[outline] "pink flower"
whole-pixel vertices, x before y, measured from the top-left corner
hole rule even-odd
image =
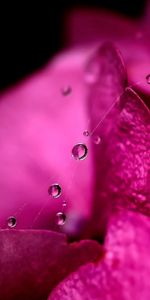
[[[149,278],[150,273],[149,256],[150,177],[150,117],[149,104],[150,86],[148,76],[150,72],[150,45],[146,38],[138,35],[138,25],[121,18],[88,11],[79,11],[69,19],[72,39],[68,39],[69,50],[61,54],[42,70],[4,93],[1,98],[0,109],[0,137],[1,141],[0,156],[0,184],[1,188],[0,217],[1,232],[0,253],[1,272],[0,279],[1,299],[47,299],[49,293],[53,291],[49,299],[108,299],[113,300],[150,299]],[[57,212],[63,210],[67,220],[61,230],[71,238],[84,239],[78,243],[68,244],[63,234],[47,230],[61,231],[55,221]],[[76,160],[73,155],[72,148],[80,142],[88,148],[87,157],[82,160]],[[61,196],[55,199],[49,195],[48,190],[53,183],[61,184]],[[8,225],[7,220],[11,215],[17,219],[16,229],[6,229]],[[98,242],[85,239],[96,239],[103,242],[103,249]],[[76,35],[77,24],[81,24]],[[54,290],[53,288],[62,281]]]

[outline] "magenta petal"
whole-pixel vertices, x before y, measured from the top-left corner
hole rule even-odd
[[[37,299],[44,300],[55,285],[67,275],[77,269],[81,265],[89,261],[92,261],[98,258],[101,254],[101,248],[95,241],[85,241],[78,243],[68,244],[64,235],[48,231],[16,231],[2,230],[0,233],[0,298],[7,300],[18,300]]]
[[[101,225],[100,223],[101,228],[98,229],[99,234],[104,229],[103,227],[106,221],[108,213],[110,200],[106,194],[107,188],[107,184],[105,175],[109,167],[109,162],[106,153],[106,146],[109,142],[109,133],[116,120],[114,114],[110,116],[110,111],[114,111],[113,109],[118,101],[120,96],[123,92],[127,84],[127,77],[125,69],[122,58],[119,51],[113,44],[109,43],[105,43],[98,49],[90,60],[87,66],[86,72],[86,76],[88,91],[88,96],[89,112],[91,123],[91,141],[97,136],[101,137],[101,141],[100,145],[93,145],[93,157],[95,168],[95,174],[94,205],[94,216],[95,226],[97,227],[100,219]],[[95,235],[96,233],[95,228],[93,230]]]
[[[89,87],[89,105],[90,111],[92,118],[92,125],[97,127],[97,124],[100,120],[106,111],[124,90],[127,84],[127,77],[125,67],[120,53],[118,49],[111,43],[107,42],[97,49],[93,55],[88,61],[85,73],[86,82]]]
[[[62,201],[67,201],[67,206],[65,210],[67,216],[66,227],[69,219],[81,217],[86,218],[90,213],[92,190],[91,186],[93,185],[91,156],[89,154],[87,159],[80,163],[72,158],[71,152],[74,145],[84,140],[83,133],[87,126],[87,116],[85,108],[85,89],[83,85],[83,75],[79,67],[72,66],[73,58],[64,53],[49,64],[43,69],[7,91],[2,95],[0,103],[0,194],[0,227],[4,229],[7,228],[7,220],[9,216],[16,216],[17,220],[17,229],[35,228],[42,229],[55,229],[55,214],[62,209]],[[50,197],[48,193],[48,187],[54,183],[60,183],[62,190],[62,196],[55,200]],[[68,87],[72,87],[69,95],[64,95],[62,91]],[[80,61],[80,57],[76,57],[76,62]]]
[[[102,141],[99,147],[95,146],[96,168],[98,176],[97,177],[97,183],[95,191],[95,199],[93,212],[94,226],[95,226],[93,230],[94,234],[101,232],[101,224],[105,223],[101,221],[105,218],[105,222],[107,223],[109,210],[120,207],[122,207],[138,211],[147,215],[150,215],[150,113],[147,107],[136,93],[129,88],[128,87],[109,113],[97,127],[97,133],[102,137]]]
[[[150,223],[148,218],[139,214],[136,214],[132,212],[128,213],[119,213],[117,216],[113,217],[109,225],[107,238],[106,241],[106,254],[103,260],[97,264],[88,264],[82,267],[76,272],[72,274],[58,286],[49,298],[49,300],[71,300],[81,300],[99,300],[103,299],[108,300],[150,300],[150,285],[149,281],[150,275],[150,262],[149,257],[150,241],[149,237],[150,229]]]
[[[112,200],[114,205],[118,207],[125,207],[150,215],[150,113],[148,109],[136,93],[128,88],[120,98],[120,112],[114,121],[114,125],[108,137],[107,154],[107,158],[109,162],[109,168],[106,176],[108,197]]]
[[[72,45],[89,46],[104,42],[108,40],[116,44],[119,48],[124,58],[127,69],[129,79],[129,83],[135,90],[143,93],[145,100],[149,100],[150,90],[150,86],[146,82],[145,78],[149,74],[150,70],[150,42],[149,34],[150,28],[150,6],[147,0],[147,9],[145,19],[145,27],[142,26],[141,20],[133,20],[117,15],[99,10],[83,9],[77,9],[70,14],[69,15],[68,22],[66,28],[66,34],[68,37],[68,42]]]

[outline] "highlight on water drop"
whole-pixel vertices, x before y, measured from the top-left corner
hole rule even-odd
[[[61,186],[57,183],[55,183],[51,185],[48,189],[48,191],[49,195],[53,197],[53,198],[57,198],[60,197],[61,193]]]
[[[7,224],[9,228],[13,228],[16,227],[17,222],[16,217],[12,216],[10,216],[7,220]]]
[[[72,150],[72,155],[74,159],[79,160],[83,160],[87,157],[88,151],[88,149],[86,145],[81,143],[79,143],[75,145]]]
[[[56,215],[56,224],[60,226],[63,226],[65,224],[66,220],[66,215],[62,212],[58,212]]]

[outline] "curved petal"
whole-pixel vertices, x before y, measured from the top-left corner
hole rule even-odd
[[[150,102],[148,97],[150,96],[150,87],[146,81],[146,77],[150,72],[150,40],[147,31],[149,31],[149,27],[147,26],[147,29],[143,26],[141,20],[132,20],[116,14],[100,10],[78,9],[69,14],[66,29],[66,35],[68,38],[68,44],[72,46],[77,46],[83,48],[92,47],[101,43],[108,41],[115,43],[120,50],[122,54],[127,68],[129,83],[134,90],[139,92],[143,94],[143,99],[148,102],[150,107]],[[147,25],[149,24],[149,8],[147,5]]]
[[[113,201],[113,205],[119,207],[124,207],[141,212],[150,216],[149,204],[150,206],[150,132],[150,112],[148,109],[136,93],[131,90],[132,89],[127,88],[120,98],[120,102],[118,108],[120,112],[114,121],[114,125],[109,133],[107,145],[107,158],[109,161],[109,168],[105,180],[107,183],[107,189],[108,197]]]
[[[47,298],[48,294],[59,281],[63,279],[65,276],[74,271],[81,265],[89,261],[92,261],[98,258],[102,253],[101,248],[95,241],[85,241],[78,243],[68,244],[64,235],[48,231],[29,231],[21,230],[23,231],[0,230],[0,291],[1,299],[10,300],[25,300],[30,299],[43,300]]]
[[[150,228],[150,223],[148,218],[138,214],[126,212],[125,211],[114,216],[111,220],[108,228],[108,232],[105,245],[106,249],[106,253],[104,258],[96,264],[88,264],[82,267],[76,272],[72,274],[59,285],[56,288],[48,298],[50,300],[67,300],[71,299],[94,300],[130,300],[134,299],[139,300],[143,299],[148,300],[150,299],[150,290],[149,286],[150,268],[149,254],[150,242],[149,236]]]
[[[88,63],[85,72],[85,76],[88,92],[87,91],[88,106],[90,118],[90,139],[92,144],[94,165],[95,169],[95,186],[93,192],[94,201],[93,202],[94,208],[92,221],[97,228],[99,223],[100,228],[97,230],[93,229],[95,236],[97,233],[103,232],[109,214],[111,198],[106,197],[107,187],[108,183],[105,176],[109,168],[109,161],[106,155],[106,146],[110,141],[109,134],[120,112],[118,112],[117,116],[113,114],[115,105],[118,101],[120,96],[124,91],[127,84],[127,77],[121,54],[112,43],[105,43],[99,48],[95,52]],[[100,143],[95,142],[96,137],[100,139]]]
[[[70,69],[70,62],[67,62],[62,68],[61,63],[58,58],[56,65],[52,63],[43,69],[7,91],[1,96],[0,107],[0,174],[0,195],[1,199],[0,204],[0,228],[7,228],[7,218],[12,215],[17,216],[17,228],[38,228],[51,229],[55,228],[55,214],[62,209],[62,202],[66,200],[67,206],[65,211],[68,216],[68,211],[73,211],[74,215],[85,217],[89,215],[91,202],[93,181],[92,177],[93,171],[92,162],[90,154],[90,146],[83,135],[84,128],[87,128],[87,116],[85,108],[85,90],[83,84],[83,75],[80,69]],[[86,142],[89,149],[89,154],[86,160],[78,161],[72,158],[72,149],[75,144],[81,142]],[[60,183],[62,190],[61,198],[54,199],[48,195],[48,187],[54,183]],[[69,87],[70,92],[66,95],[64,91]]]
[[[95,161],[97,178],[95,192],[95,196],[93,204],[93,222],[90,228],[93,236],[100,237],[102,226],[106,225],[112,210],[121,207],[140,212],[144,214],[150,215],[149,205],[150,207],[150,123],[150,111],[137,94],[131,88],[126,88],[126,89],[113,105],[111,108],[101,121],[95,126],[96,132],[101,138],[101,143],[94,146]],[[101,94],[99,94],[98,100],[100,100],[96,106],[101,105]],[[94,102],[94,97],[90,100]]]

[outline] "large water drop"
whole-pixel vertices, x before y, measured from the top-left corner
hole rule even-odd
[[[56,184],[52,184],[48,189],[48,191],[49,195],[53,197],[54,198],[58,198],[61,194],[61,188],[59,184],[55,183]]]
[[[86,158],[88,153],[88,149],[86,145],[81,143],[77,144],[73,147],[72,152],[72,156],[77,160],[84,160]]]
[[[12,228],[16,227],[17,222],[15,217],[14,216],[10,216],[7,221],[7,224],[9,228]]]
[[[66,215],[62,212],[58,212],[56,215],[56,221],[57,225],[61,226],[65,224],[66,219]]]

